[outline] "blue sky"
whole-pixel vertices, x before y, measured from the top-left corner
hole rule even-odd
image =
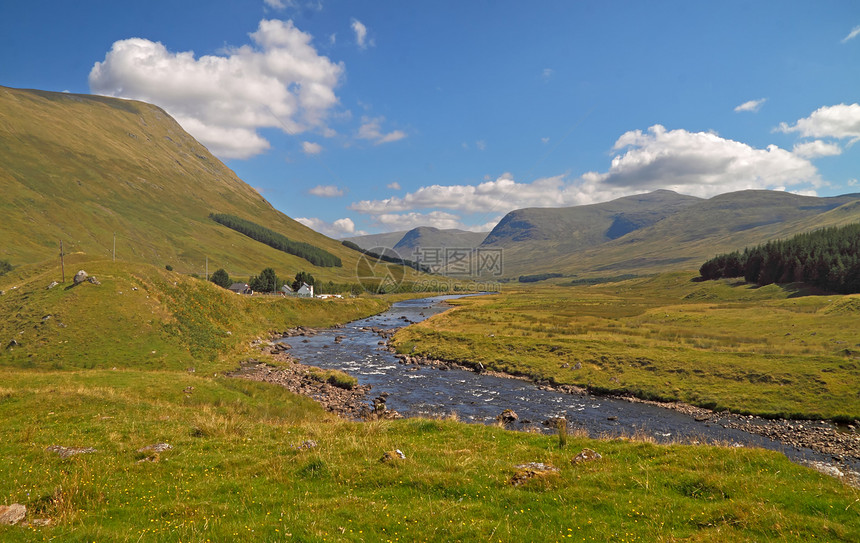
[[[860,104],[860,4],[855,1],[596,2],[261,0],[208,2],[53,2],[4,4],[0,21],[0,85],[144,99],[163,107],[279,210],[333,237],[407,229],[420,225],[487,230],[507,212],[521,207],[581,205],[662,188],[704,197],[751,187],[825,196],[860,191]]]

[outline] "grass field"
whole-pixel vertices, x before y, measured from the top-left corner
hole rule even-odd
[[[860,327],[860,296],[815,295],[774,285],[759,288],[734,281],[694,282],[694,274],[677,273],[602,285],[577,287],[550,285],[508,290],[503,294],[456,300],[456,309],[399,332],[393,339],[398,351],[473,364],[550,383],[580,385],[599,392],[630,393],[647,399],[678,400],[704,407],[771,416],[847,420],[860,419]]]
[[[55,272],[48,267],[20,269],[0,279],[3,342],[0,369],[0,504],[25,504],[29,525],[0,526],[1,541],[711,541],[857,541],[860,536],[860,491],[817,472],[791,463],[782,455],[769,451],[684,445],[663,446],[636,439],[597,440],[574,434],[563,447],[559,438],[444,420],[419,419],[357,423],[340,420],[312,401],[271,385],[223,377],[245,357],[258,355],[247,343],[271,330],[298,325],[326,326],[382,310],[387,300],[363,298],[333,301],[238,297],[202,281],[152,267],[74,258],[102,284],[46,288]],[[543,462],[559,469],[512,484],[521,464]],[[599,452],[602,459],[577,465],[570,462],[585,446]],[[63,459],[53,447],[90,450]],[[383,463],[383,455],[398,448],[406,457]],[[161,442],[172,447],[160,452],[145,448]],[[39,519],[51,519],[47,527],[32,524]]]
[[[665,446],[626,440],[597,441],[573,436],[562,449],[557,438],[449,421],[419,420],[350,423],[332,419],[310,401],[258,383],[169,372],[125,370],[38,372],[6,369],[2,371],[0,449],[0,494],[4,503],[26,503],[33,519],[52,518],[51,527],[0,527],[3,541],[231,541],[752,541],[856,541],[860,535],[859,491],[767,451],[679,445]],[[518,487],[509,483],[520,463],[543,462],[559,468],[558,473],[531,479]],[[95,452],[63,458],[45,449],[53,445],[95,448]],[[586,446],[602,454],[603,459],[574,466],[570,460]],[[138,452],[142,447],[166,441],[173,448],[160,453]],[[384,452],[400,448],[406,459],[382,463]]]

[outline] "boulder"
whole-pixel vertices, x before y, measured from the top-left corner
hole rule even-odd
[[[88,274],[83,270],[79,270],[75,275],[73,279],[74,284],[76,285],[81,283],[87,280]]]
[[[593,450],[588,448],[584,448],[581,452],[574,457],[571,462],[576,465],[577,464],[585,463],[598,460],[602,458],[602,455]]]
[[[58,285],[59,283],[55,281],[53,281],[48,285],[47,289],[51,289]]]
[[[531,463],[516,465],[516,471],[509,481],[512,486],[519,486],[533,479],[544,479],[555,474],[559,473],[559,469],[551,465],[538,462],[529,462]]]
[[[496,420],[505,424],[510,424],[516,422],[520,417],[511,409],[506,409],[496,417]]]
[[[173,447],[167,443],[157,443],[155,444],[146,446],[139,449],[138,448],[138,452],[153,452],[158,453],[166,451],[172,449]]]
[[[101,283],[94,276],[90,276],[85,280],[90,283],[94,285],[100,285]]]
[[[26,515],[26,508],[24,505],[16,503],[8,506],[0,506],[0,524],[10,525],[14,525],[23,520]]]
[[[405,453],[398,449],[393,450],[385,452],[380,460],[380,461],[384,463],[393,462],[406,459]]]
[[[73,448],[56,445],[53,445],[46,448],[46,450],[50,452],[54,452],[62,458],[67,458],[79,454],[88,454],[93,453],[98,451],[94,448],[90,447],[84,448]]]

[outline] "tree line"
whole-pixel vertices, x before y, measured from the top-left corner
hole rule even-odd
[[[342,267],[342,262],[340,258],[322,249],[305,242],[294,241],[279,233],[260,225],[233,215],[210,213],[209,217],[216,222],[278,250],[303,258],[316,266],[325,267]]]
[[[699,270],[702,278],[707,280],[722,278],[743,277],[746,281],[759,284],[802,282],[830,291],[847,294],[860,292],[860,223],[846,226],[827,228],[797,235],[790,239],[771,241],[756,247],[719,255],[703,264]]]

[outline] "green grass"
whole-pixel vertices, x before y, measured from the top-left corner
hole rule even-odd
[[[316,403],[274,385],[224,377],[224,371],[259,352],[248,345],[251,340],[294,325],[327,326],[382,310],[391,299],[309,300],[237,296],[211,284],[152,266],[75,258],[69,262],[97,276],[102,285],[45,288],[57,271],[52,266],[19,268],[2,278],[0,333],[4,339],[0,365],[0,504],[22,503],[28,508],[27,520],[52,519],[47,527],[0,526],[2,541],[477,541],[666,541],[857,540],[860,535],[859,491],[769,451],[682,445],[663,446],[636,439],[596,440],[573,431],[566,439],[444,420],[419,419],[357,423],[339,420]],[[517,486],[510,484],[518,463],[547,462],[560,470]],[[598,462],[573,466],[571,459],[586,446],[604,455]],[[52,446],[96,449],[64,459],[47,448]],[[854,306],[840,298],[831,307],[833,315],[851,314]],[[383,453],[401,449],[407,459],[382,462]],[[155,443],[168,443],[173,448],[159,453],[139,450]],[[21,344],[6,350],[10,336]]]
[[[678,400],[705,407],[772,416],[845,420],[860,419],[860,334],[856,325],[858,296],[814,295],[774,285],[759,288],[734,281],[692,282],[693,274],[678,273],[590,287],[548,286],[507,291],[503,294],[455,301],[456,309],[399,332],[393,340],[398,350],[472,364],[482,363],[485,367],[552,383],[585,386],[600,392],[631,393],[647,399]]]
[[[257,355],[248,346],[250,340],[299,325],[323,327],[372,315],[389,307],[386,299],[366,297],[322,300],[272,296],[240,296],[209,282],[144,264],[92,260],[84,256],[67,257],[67,283],[47,290],[51,281],[59,279],[57,269],[51,265],[13,272],[1,278],[0,289],[7,291],[0,299],[0,312],[8,317],[0,321],[0,364],[13,367],[43,369],[104,368],[126,368],[164,370],[184,370],[190,367],[206,371],[223,371],[235,368],[239,357]],[[80,268],[100,280],[100,285],[85,283],[74,287],[68,279]],[[14,340],[18,346],[6,348]]]
[[[27,504],[31,518],[52,518],[55,524],[45,528],[0,527],[3,541],[61,540],[68,541],[224,541],[228,540],[295,541],[667,541],[856,540],[860,535],[860,513],[856,509],[860,492],[768,451],[680,445],[665,446],[625,439],[599,441],[571,435],[563,449],[554,437],[513,432],[494,427],[423,419],[353,423],[334,420],[312,402],[261,383],[154,371],[106,370],[37,373],[5,369],[0,394],[0,500]],[[543,462],[559,467],[559,473],[515,487],[509,484],[518,463]],[[45,448],[52,445],[95,448],[98,452],[62,459]],[[574,466],[570,461],[584,446],[600,452],[602,460]],[[166,441],[174,448],[158,454],[137,452],[142,446]],[[384,451],[402,449],[407,459],[386,463],[380,461]],[[306,439],[316,441],[317,447],[301,448]]]

